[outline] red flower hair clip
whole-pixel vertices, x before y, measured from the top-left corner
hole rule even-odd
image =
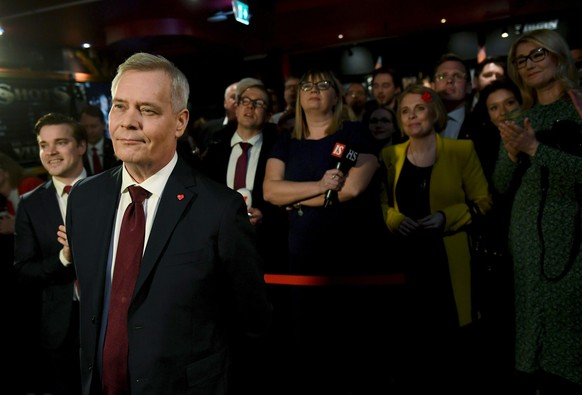
[[[421,99],[426,103],[430,103],[432,101],[432,97],[428,90],[426,91],[422,94]]]

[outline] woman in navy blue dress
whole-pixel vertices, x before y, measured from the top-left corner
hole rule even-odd
[[[321,286],[297,286],[293,288],[293,309],[294,349],[300,358],[292,368],[294,379],[302,393],[347,393],[352,382],[362,384],[365,380],[357,379],[357,370],[367,363],[353,353],[362,351],[363,327],[370,337],[370,327],[364,322],[371,314],[363,317],[370,307],[364,295],[370,295],[361,287],[331,285],[341,280],[345,282],[364,274],[377,273],[379,261],[373,259],[374,249],[380,247],[378,227],[383,225],[375,205],[379,204],[378,199],[368,187],[379,164],[369,133],[360,122],[344,121],[340,85],[333,72],[311,70],[302,77],[296,107],[295,126],[291,134],[282,134],[267,163],[263,197],[272,204],[287,207],[289,218],[289,273],[309,281],[322,282]]]

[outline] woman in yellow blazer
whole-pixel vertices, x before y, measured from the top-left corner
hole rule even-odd
[[[453,339],[457,338],[461,328],[470,324],[475,316],[472,310],[470,254],[466,226],[472,221],[467,201],[473,201],[483,213],[491,207],[488,185],[472,142],[468,140],[455,140],[441,137],[438,133],[446,127],[447,112],[440,98],[432,89],[419,85],[411,85],[398,98],[398,124],[408,137],[407,142],[383,148],[381,158],[386,168],[386,184],[382,199],[384,219],[390,231],[396,235],[398,250],[392,257],[400,260],[406,274],[407,290],[406,298],[409,311],[410,334],[417,345],[422,343],[421,351],[424,357],[442,357],[441,352],[453,352]]]

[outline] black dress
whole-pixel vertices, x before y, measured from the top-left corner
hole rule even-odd
[[[401,263],[405,270],[407,287],[409,292],[410,312],[410,322],[422,327],[424,323],[431,322],[432,331],[441,330],[445,333],[458,327],[458,322],[447,257],[441,230],[431,230],[400,238],[399,251]],[[431,215],[429,196],[432,167],[417,167],[406,159],[396,187],[396,195],[401,213],[415,220]]]

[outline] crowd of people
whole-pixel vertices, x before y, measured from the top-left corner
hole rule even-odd
[[[474,69],[452,52],[436,60],[432,82],[404,85],[399,71],[389,67],[376,68],[369,79],[343,84],[333,70],[314,69],[284,78],[284,105],[275,112],[273,90],[257,78],[244,78],[224,88],[224,117],[193,122],[188,108],[189,84],[184,74],[167,59],[148,53],[135,53],[119,66],[111,87],[112,105],[106,122],[100,107],[84,107],[76,119],[54,112],[39,118],[35,130],[46,179],[25,178],[18,164],[6,155],[0,155],[0,206],[8,208],[0,217],[0,241],[11,249],[3,265],[9,290],[22,283],[30,291],[18,306],[10,306],[11,318],[28,324],[16,326],[10,350],[13,394],[44,390],[55,395],[98,394],[421,394],[436,391],[452,394],[572,395],[582,393],[582,238],[582,90],[570,49],[558,32],[542,29],[525,33],[513,43],[507,57],[486,58]],[[27,383],[31,362],[23,354],[45,363],[46,378]]]

